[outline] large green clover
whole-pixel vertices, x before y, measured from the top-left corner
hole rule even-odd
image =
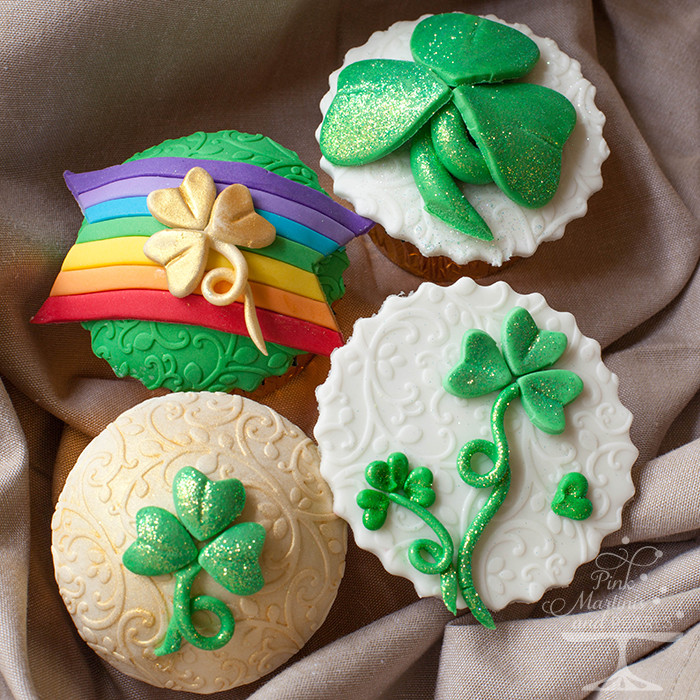
[[[179,649],[183,638],[193,645],[206,650],[219,649],[231,639],[236,624],[228,605],[210,595],[191,596],[191,586],[202,568],[229,592],[242,596],[254,593],[264,585],[259,559],[265,536],[265,529],[257,523],[232,523],[242,512],[245,502],[245,490],[238,478],[213,482],[193,467],[184,467],[176,474],[173,485],[173,495],[177,517],[163,508],[152,506],[142,507],[136,514],[137,538],[124,553],[122,559],[125,567],[138,575],[153,576],[174,573],[176,578],[173,611],[164,640],[154,651],[159,656],[175,652]],[[205,636],[196,629],[192,619],[194,612],[207,610],[219,618],[220,628],[214,636]],[[193,539],[203,541],[216,537],[200,550]]]
[[[525,207],[540,208],[554,196],[559,182],[562,149],[576,122],[576,111],[562,94],[537,84],[503,82],[524,77],[539,60],[538,46],[521,32],[499,23],[461,12],[431,16],[418,24],[412,34],[410,46],[414,62],[374,58],[350,64],[339,75],[337,91],[323,121],[320,136],[320,150],[331,163],[346,166],[361,165],[378,160],[409,142],[412,173],[427,211],[463,233],[486,241],[493,238],[488,226],[463,195],[454,178],[475,185],[493,181],[512,200]]]

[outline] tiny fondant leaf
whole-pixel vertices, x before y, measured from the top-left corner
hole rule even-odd
[[[431,137],[436,154],[439,160],[453,177],[461,181],[472,184],[486,184],[492,182],[492,177],[482,154],[469,136],[462,118],[454,104],[448,103],[430,120]]]
[[[187,531],[173,514],[159,507],[148,506],[142,508],[137,512],[136,521],[137,538],[124,553],[122,559],[124,566],[134,573],[147,576],[155,576],[174,572],[186,566],[197,558],[198,550]]]
[[[427,69],[409,61],[376,59],[356,62],[345,67],[339,76],[336,94],[325,116],[320,133],[320,150],[329,161],[338,165],[362,165],[376,160],[390,153],[411,138],[450,97],[450,88]]]
[[[588,481],[583,474],[576,472],[570,472],[562,477],[559,484],[551,505],[552,511],[561,516],[576,520],[584,520],[590,516],[593,508],[592,503],[586,496],[588,488]]]
[[[393,493],[402,489],[409,473],[409,466],[407,458],[404,453],[393,453],[388,457],[386,462],[378,460],[373,462],[366,468],[365,475],[368,483],[373,487],[381,491]]]
[[[410,159],[412,173],[426,210],[458,231],[482,240],[492,240],[493,236],[486,223],[464,196],[446,168],[440,161],[434,148],[430,130],[430,126],[426,126],[416,137],[411,144]]]
[[[513,374],[518,376],[543,369],[552,365],[562,356],[567,344],[567,338],[564,333],[539,329],[531,315],[527,310],[521,307],[514,307],[504,320],[502,330],[501,344],[503,355]]]
[[[446,391],[462,398],[475,398],[501,389],[509,384],[513,378],[493,338],[484,331],[477,329],[466,331],[463,337],[460,362],[444,380],[443,385]]]
[[[433,477],[432,471],[425,467],[417,467],[410,471],[404,485],[404,490],[407,497],[413,502],[425,508],[429,508],[434,503],[436,496],[432,487]]]
[[[243,596],[253,594],[262,588],[264,581],[259,562],[259,558],[265,539],[265,530],[259,523],[247,522],[233,525],[205,547],[199,554],[199,564],[221,585],[233,594]]]
[[[380,529],[384,524],[386,520],[389,503],[388,497],[381,492],[369,489],[366,489],[359,492],[356,499],[358,506],[364,510],[362,519],[365,527],[372,531]]]
[[[567,370],[552,369],[524,375],[517,380],[521,390],[521,401],[532,423],[541,430],[549,434],[560,434],[565,428],[565,417],[563,407],[575,399],[581,392],[583,388],[583,381],[574,373]]]
[[[207,225],[217,193],[215,182],[209,173],[201,167],[194,167],[188,171],[179,187],[153,190],[147,197],[147,206],[152,215],[160,222],[171,228],[195,229],[200,230]]]
[[[206,540],[222,531],[238,517],[242,511],[245,503],[245,490],[239,479],[229,479],[218,481],[212,481],[201,472],[191,467],[183,467],[177,474],[173,483],[173,495],[176,511],[183,524],[195,538],[201,541]]]
[[[417,25],[411,37],[410,48],[415,61],[434,71],[451,86],[467,83],[496,82],[522,77],[532,69],[539,59],[539,50],[535,42],[521,32],[511,27],[480,17],[464,13],[449,13],[428,17]]]
[[[572,104],[560,93],[542,86],[525,83],[499,85],[465,85],[454,90],[453,97],[470,134],[484,156],[494,181],[511,200],[523,206],[533,208],[541,207],[551,200],[557,190],[560,176],[562,149],[576,123],[576,112]]]

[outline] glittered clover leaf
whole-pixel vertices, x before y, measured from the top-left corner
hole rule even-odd
[[[250,191],[242,184],[229,185],[217,196],[216,184],[210,174],[200,166],[189,170],[179,187],[154,190],[147,197],[147,207],[156,220],[171,228],[155,233],[149,237],[144,246],[145,255],[165,268],[169,291],[178,298],[188,296],[201,283],[202,294],[207,301],[218,306],[230,305],[243,294],[245,320],[251,339],[263,354],[268,355],[259,324],[249,283],[247,262],[238,247],[261,248],[273,244],[276,234],[274,226],[255,212]],[[205,272],[210,249],[217,251],[230,263],[231,267],[221,267]],[[216,286],[223,284],[229,285],[225,292],[218,292]]]
[[[412,174],[427,211],[463,233],[486,241],[493,238],[488,226],[464,196],[454,179],[477,185],[493,181],[511,200],[525,207],[540,208],[552,198],[558,187],[563,147],[575,124],[576,112],[566,97],[548,88],[528,83],[504,83],[525,76],[539,60],[538,45],[519,31],[499,23],[459,12],[430,17],[419,23],[412,34],[410,46],[414,62],[385,59],[370,59],[349,64],[340,74],[335,97],[326,113],[320,134],[320,150],[330,162],[344,166],[361,165],[378,160],[409,142]]]
[[[463,336],[460,362],[444,380],[444,388],[450,393],[463,398],[473,398],[504,389],[515,382],[525,411],[534,425],[548,434],[559,434],[565,429],[565,417],[563,407],[577,397],[583,388],[583,383],[577,375],[569,370],[549,369],[562,355],[567,345],[566,335],[560,332],[539,329],[529,312],[523,308],[517,306],[508,314],[503,323],[501,339],[502,355],[492,337],[479,329],[468,330]]]
[[[264,585],[259,559],[265,536],[264,528],[256,523],[231,524],[242,512],[245,502],[245,489],[238,479],[230,479],[213,482],[195,468],[184,467],[176,475],[173,485],[173,495],[177,517],[163,508],[148,506],[140,509],[136,516],[137,539],[124,553],[122,560],[126,568],[136,574],[152,576],[174,573],[176,578],[172,617],[164,640],[155,651],[156,655],[164,655],[179,650],[182,638],[202,649],[218,649],[230,640],[235,626],[233,615],[225,603],[207,594],[191,598],[191,585],[202,568],[227,590],[236,595],[251,595]],[[214,636],[204,636],[193,625],[192,614],[205,609],[219,618],[221,628]],[[216,537],[200,550],[195,542],[207,540]]]

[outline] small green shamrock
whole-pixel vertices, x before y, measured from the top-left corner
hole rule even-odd
[[[320,148],[327,160],[338,165],[361,165],[378,160],[409,142],[412,173],[426,210],[459,231],[485,241],[493,238],[488,226],[464,196],[453,178],[472,184],[483,184],[493,181],[510,199],[525,207],[540,208],[552,198],[558,187],[563,147],[575,125],[576,110],[562,94],[548,88],[528,83],[507,83],[525,76],[539,60],[539,49],[531,39],[511,27],[463,12],[430,16],[417,25],[409,43],[414,62],[385,59],[364,60],[346,66],[339,76],[336,94],[327,112],[320,133]]]
[[[218,649],[231,639],[235,624],[231,611],[222,601],[204,594],[191,599],[190,589],[196,575],[203,569],[227,590],[236,595],[250,595],[265,585],[258,559],[265,539],[265,529],[257,523],[232,523],[242,512],[245,502],[245,490],[238,478],[213,482],[193,467],[184,467],[177,472],[173,484],[173,496],[177,517],[165,509],[153,506],[142,507],[136,514],[137,538],[123,554],[122,560],[126,568],[139,575],[152,576],[174,573],[176,577],[173,611],[164,642],[155,650],[156,655],[164,655],[178,650],[183,637],[193,645],[206,650]],[[191,616],[198,610],[208,610],[219,617],[221,625],[218,633],[210,637],[203,636],[194,627]],[[200,550],[194,540],[205,541],[214,538]]]
[[[522,404],[531,421],[536,427],[549,434],[560,434],[565,428],[564,406],[574,400],[583,389],[583,382],[573,371],[558,369],[548,369],[562,356],[567,344],[566,335],[560,332],[539,329],[529,312],[523,308],[517,306],[508,314],[503,323],[501,338],[502,354],[491,336],[480,330],[469,330],[463,336],[460,362],[444,380],[443,385],[448,392],[463,398],[473,398],[501,390],[515,382],[518,386]]]

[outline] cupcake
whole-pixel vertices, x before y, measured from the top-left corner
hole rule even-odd
[[[377,555],[390,573],[411,579],[419,596],[440,596],[451,611],[468,608],[482,625],[494,627],[493,614],[513,601],[536,602],[548,588],[568,585],[579,565],[596,557],[603,538],[620,527],[622,508],[634,491],[630,470],[638,454],[629,437],[631,416],[618,399],[618,380],[602,363],[598,342],[582,335],[572,315],[551,309],[540,294],[519,295],[502,281],[484,288],[466,276],[448,288],[425,282],[409,297],[390,296],[373,318],[359,320],[347,345],[333,352],[329,377],[317,390],[320,416],[314,432],[321,452],[321,472],[333,491],[334,511],[350,524],[357,545]]]
[[[313,354],[328,354],[343,341],[331,306],[344,292],[342,274],[348,263],[344,245],[374,225],[334,202],[318,185],[317,176],[291,151],[263,136],[225,131],[170,140],[134,156],[121,165],[82,174],[65,172],[66,182],[85,215],[76,243],[67,255],[49,297],[33,319],[33,323],[81,322],[91,333],[93,351],[109,363],[118,377],[134,376],[150,389],[232,391],[253,392],[267,379],[266,388],[277,386],[270,378],[287,376]]]
[[[387,31],[375,32],[364,45],[347,51],[342,68],[330,75],[330,90],[321,101],[323,121],[317,133],[322,154],[321,167],[333,178],[335,193],[351,202],[357,212],[380,223],[370,235],[383,251],[403,269],[443,285],[463,276],[482,277],[514,259],[532,255],[541,243],[562,237],[566,223],[586,213],[588,197],[602,187],[601,166],[609,152],[602,135],[604,117],[594,104],[595,88],[582,77],[579,63],[563,53],[551,39],[537,37],[525,25],[511,25],[496,18],[452,13],[393,24]]]
[[[249,683],[277,668],[298,651],[322,623],[335,597],[344,568],[346,526],[331,510],[331,493],[319,473],[318,448],[298,428],[272,410],[244,397],[220,393],[173,393],[148,400],[123,413],[87,446],[66,480],[52,520],[52,554],[61,595],[80,635],[99,656],[122,672],[155,686],[206,694]]]

